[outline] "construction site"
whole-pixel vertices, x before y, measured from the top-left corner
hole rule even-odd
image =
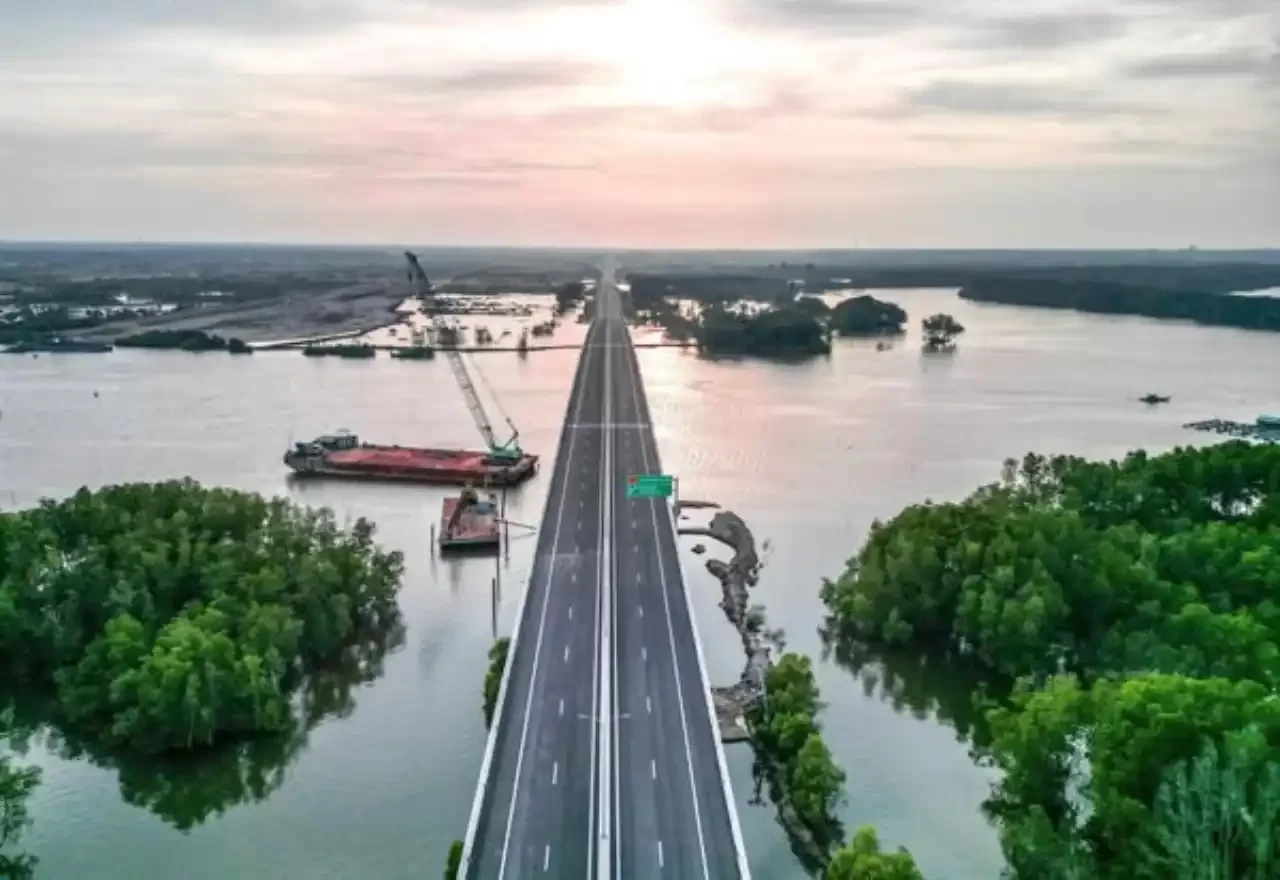
[[[518,428],[502,408],[498,397],[480,370],[455,345],[441,344],[441,340],[456,340],[459,332],[453,304],[437,310],[434,289],[415,253],[405,251],[408,275],[430,326],[412,331],[411,349],[444,354],[483,444],[483,449],[462,449],[379,444],[362,441],[359,435],[345,429],[293,444],[285,453],[282,462],[300,478],[334,478],[379,480],[462,487],[461,494],[444,498],[435,542],[442,552],[499,550],[505,523],[505,491],[523,484],[538,472],[539,457],[522,450]],[[500,438],[479,391],[478,379],[505,427]]]

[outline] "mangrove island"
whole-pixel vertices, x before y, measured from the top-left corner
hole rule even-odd
[[[1003,478],[957,503],[911,505],[887,523],[875,523],[865,545],[841,576],[822,587],[832,635],[841,642],[903,648],[985,673],[986,682],[972,696],[986,711],[990,732],[974,749],[1002,775],[983,807],[997,824],[1012,879],[1038,880],[1218,877],[1227,880],[1263,880],[1280,870],[1280,703],[1274,694],[1280,675],[1280,565],[1280,448],[1237,442],[1152,456],[1140,451],[1111,462],[1034,455],[1006,462]],[[1011,697],[991,703],[1013,681]]]

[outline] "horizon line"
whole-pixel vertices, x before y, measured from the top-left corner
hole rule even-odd
[[[418,248],[424,250],[498,250],[599,251],[619,253],[655,252],[674,253],[791,253],[856,252],[869,254],[891,252],[996,253],[1151,253],[1174,254],[1215,253],[1280,253],[1280,245],[1220,247],[1174,246],[1123,247],[1109,246],[1079,247],[1009,246],[987,247],[921,246],[790,246],[782,245],[762,247],[724,246],[618,246],[591,244],[501,244],[487,243],[459,244],[349,243],[318,241],[311,242],[210,240],[16,239],[0,238],[0,248],[18,246],[195,247],[288,248],[315,248],[361,250],[394,250]]]

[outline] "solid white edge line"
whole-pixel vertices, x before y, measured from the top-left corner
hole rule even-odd
[[[728,769],[711,691],[702,642],[688,586],[683,580],[683,569],[681,575],[685,602],[694,638],[695,653],[702,682],[702,688],[715,746],[718,769],[721,777],[736,855],[740,880],[751,880],[751,874],[737,810],[737,806]],[[675,511],[668,506],[668,521],[678,561],[680,548]],[[638,358],[634,358],[633,365],[637,382],[641,379],[639,371]],[[660,453],[654,436],[654,454],[660,469]],[[637,417],[652,424],[652,418],[645,419],[646,413],[637,412]]]
[[[472,806],[463,840],[463,851],[458,874],[459,878],[467,878],[479,822],[488,785],[497,737],[504,716],[509,683],[529,595],[532,591],[532,573],[522,593],[508,647],[508,660],[501,679],[494,716],[488,732]],[[587,348],[584,344],[566,406],[560,444],[569,439],[570,451],[565,464],[571,460],[573,439],[577,433],[569,430],[581,408],[581,398],[575,411],[573,394],[585,369]],[[548,518],[553,504],[555,483],[554,458],[551,484],[544,507],[543,522]],[[563,475],[561,487],[561,509],[569,473]],[[554,553],[548,565],[554,565]],[[518,784],[518,778],[513,789],[513,797]],[[559,445],[555,453],[558,459]]]

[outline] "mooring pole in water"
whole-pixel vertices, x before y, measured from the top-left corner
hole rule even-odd
[[[502,540],[505,560],[509,561],[509,525],[506,515],[506,509],[507,491],[504,485],[501,497],[501,516],[503,531]]]
[[[430,536],[431,556],[433,560],[435,558],[436,538],[436,528],[434,522],[430,527]]]
[[[491,620],[492,638],[496,640],[498,631],[498,580],[496,576],[491,580]]]

